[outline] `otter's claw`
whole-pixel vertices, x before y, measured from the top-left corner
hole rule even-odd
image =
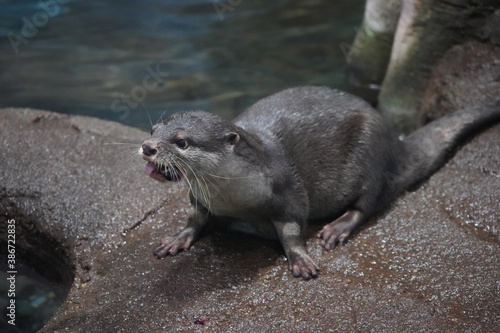
[[[334,221],[330,223],[323,227],[321,231],[316,236],[321,239],[321,243],[326,250],[334,249],[337,245],[344,245],[352,232],[358,226],[362,223],[364,219],[364,215],[362,212],[354,210],[350,210]]]
[[[301,255],[303,256],[292,258],[294,259],[289,259],[290,263],[289,266],[292,273],[295,277],[301,277],[305,280],[309,280],[309,279],[318,277],[320,268],[316,264],[310,257],[306,255]]]
[[[166,237],[156,249],[153,254],[158,258],[162,258],[168,255],[174,256],[181,250],[187,251],[193,243],[194,237],[192,231],[184,229],[176,235],[172,237]]]
[[[326,250],[330,250],[334,248],[338,245],[343,245],[346,243],[349,236],[351,232],[351,230],[343,228],[341,225],[335,225],[329,224],[324,227],[316,236],[321,239],[321,244]]]

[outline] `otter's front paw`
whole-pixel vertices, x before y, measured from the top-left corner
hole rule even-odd
[[[187,251],[194,242],[194,235],[193,231],[188,229],[184,229],[173,237],[167,237],[163,239],[161,243],[154,252],[154,255],[158,258],[162,258],[168,255],[174,256],[181,250]]]
[[[289,266],[291,271],[295,277],[302,277],[304,280],[308,280],[312,278],[316,278],[319,274],[319,268],[313,260],[306,254],[298,255],[297,253],[296,255],[292,255],[288,258],[289,262]]]

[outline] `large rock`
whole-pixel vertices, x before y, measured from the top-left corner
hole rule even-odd
[[[369,331],[376,332],[493,332],[500,326],[500,158],[499,125],[484,132],[469,142],[439,171],[415,191],[404,195],[389,209],[357,234],[347,245],[330,252],[323,251],[314,238],[308,237],[309,250],[322,268],[319,279],[304,281],[292,277],[278,245],[243,235],[221,231],[203,238],[189,252],[161,260],[154,259],[152,252],[161,237],[177,231],[186,221],[187,191],[181,185],[157,183],[142,174],[143,161],[133,153],[147,133],[102,120],[23,109],[0,109],[0,133],[1,217],[15,213],[19,224],[29,220],[32,228],[51,238],[66,252],[67,264],[75,267],[75,279],[66,301],[41,332],[184,332],[201,331],[201,319],[208,319],[203,326],[211,332]],[[126,233],[122,230],[139,222],[140,226]],[[320,226],[310,226],[310,236]]]
[[[422,98],[422,111],[429,120],[437,119],[458,109],[493,103],[499,99],[500,83],[498,78],[500,74],[500,54],[497,47],[476,42],[469,42],[454,47],[447,51],[442,60],[437,63],[431,74],[427,88]],[[500,18],[500,9],[498,15]]]

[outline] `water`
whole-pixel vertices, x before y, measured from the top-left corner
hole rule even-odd
[[[23,224],[16,224],[16,243],[9,242],[9,248],[7,242],[7,234],[12,235],[10,227],[7,232],[7,219],[0,213],[0,312],[2,316],[0,327],[0,332],[34,332],[41,328],[52,316],[67,296],[74,277],[73,268],[64,249],[58,246],[56,241],[42,233],[31,225],[27,227]]]
[[[210,111],[230,119],[260,98],[288,87],[310,84],[323,85],[345,89],[344,78],[345,58],[340,45],[351,42],[361,21],[364,1],[335,1],[294,0],[268,1],[228,0],[215,2],[211,0],[153,1],[81,1],[59,0],[32,1],[0,0],[0,107],[12,106],[45,109],[65,113],[89,115],[114,120],[137,127],[150,128],[149,115],[155,121],[162,115],[182,110],[199,109]]]
[[[11,275],[7,274],[5,270],[0,271],[0,295],[1,313],[4,320],[0,324],[1,332],[34,332],[41,328],[50,319],[66,297],[69,289],[67,285],[49,280],[44,277],[35,271],[28,267],[17,268],[17,272],[15,282],[15,298],[8,298],[8,286],[7,280]],[[11,299],[15,299],[15,326],[6,322],[12,319],[6,315],[10,313],[7,308]]]

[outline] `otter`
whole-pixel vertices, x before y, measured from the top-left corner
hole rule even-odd
[[[185,180],[190,190],[191,210],[186,227],[172,237],[165,238],[154,252],[158,258],[188,250],[208,224],[222,220],[267,237],[276,237],[281,243],[289,262],[289,267],[294,276],[308,279],[317,277],[320,269],[308,254],[303,233],[308,221],[320,220],[334,221],[325,225],[317,235],[324,248],[328,250],[345,243],[354,230],[390,204],[400,193],[428,177],[444,163],[450,151],[463,139],[477,129],[500,119],[500,100],[492,105],[462,110],[428,124],[402,140],[397,137],[379,113],[362,99],[341,91],[324,87],[305,86],[285,90],[260,100],[231,122],[207,112],[193,111],[176,113],[153,126],[150,137],[143,142],[139,151],[146,163],[145,172],[160,182]]]

